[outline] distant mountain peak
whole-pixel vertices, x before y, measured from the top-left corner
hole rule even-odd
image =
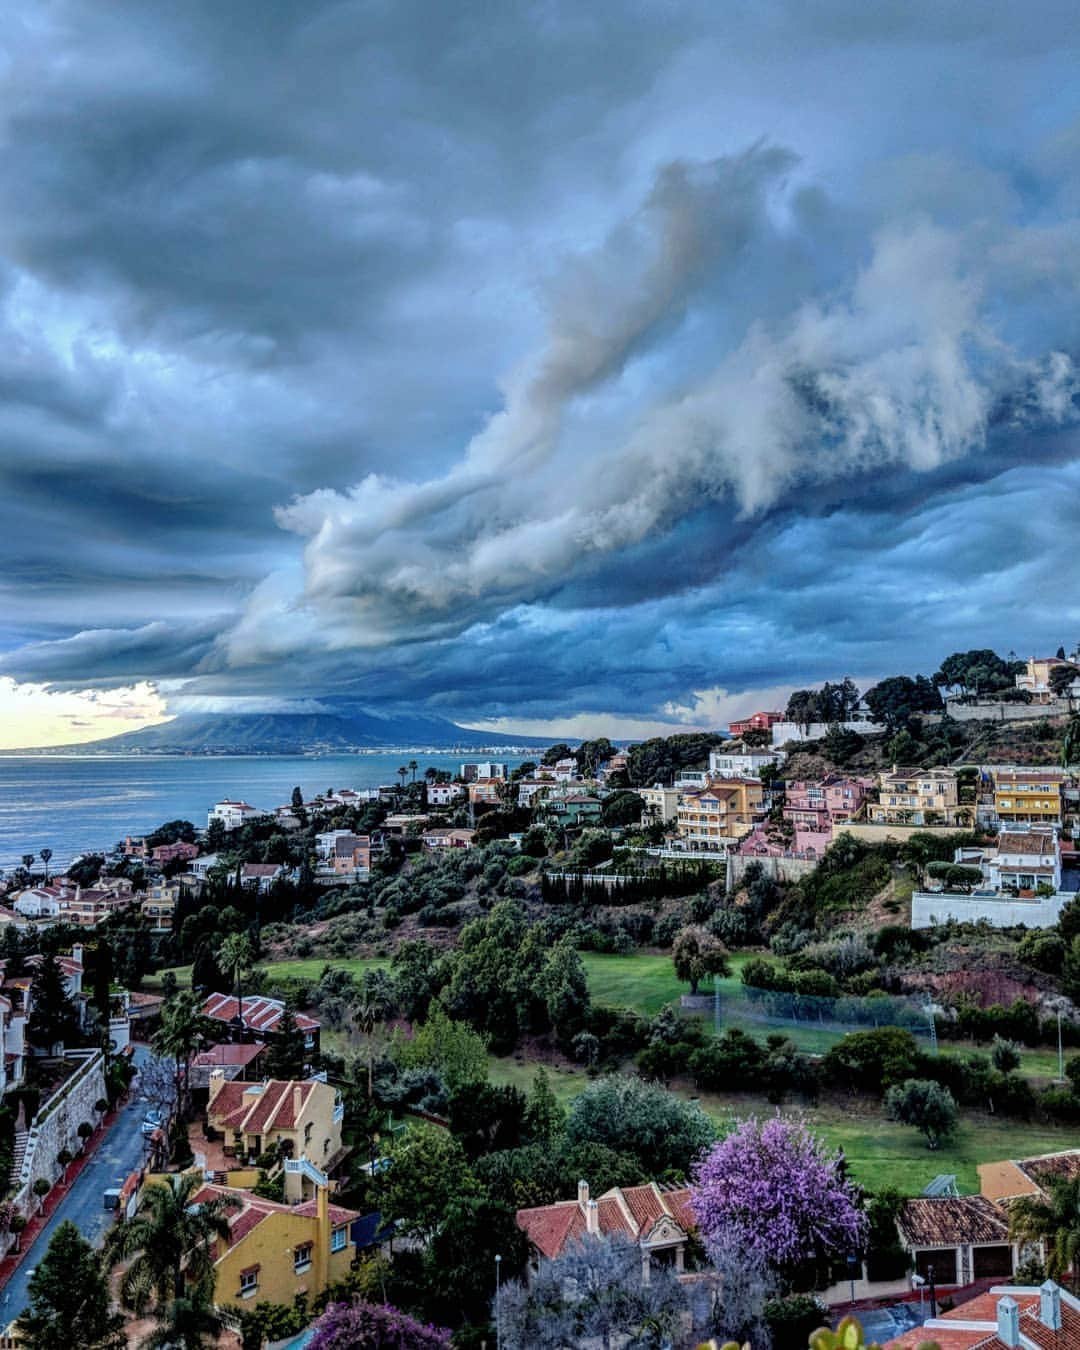
[[[534,737],[501,735],[467,729],[449,720],[427,714],[386,714],[353,711],[338,713],[181,714],[167,722],[78,746],[80,751],[147,752],[280,754],[406,748],[476,748],[502,745],[545,746],[551,741]]]

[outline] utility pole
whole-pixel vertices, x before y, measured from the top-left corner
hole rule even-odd
[[[496,1350],[500,1350],[501,1342],[501,1301],[500,1297],[501,1291],[501,1254],[496,1254],[495,1258],[496,1274],[496,1291],[495,1310],[496,1332]]]

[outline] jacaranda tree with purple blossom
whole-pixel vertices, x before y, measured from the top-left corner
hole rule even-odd
[[[717,1250],[734,1240],[762,1258],[795,1288],[811,1288],[826,1279],[829,1264],[861,1252],[865,1244],[866,1222],[856,1187],[844,1176],[840,1155],[831,1154],[803,1123],[775,1116],[763,1123],[751,1117],[723,1141],[715,1145],[693,1171],[691,1203],[706,1250]]]
[[[332,1303],[316,1324],[309,1350],[451,1350],[451,1333],[447,1330],[423,1324],[387,1303],[379,1305],[356,1300],[351,1303]]]

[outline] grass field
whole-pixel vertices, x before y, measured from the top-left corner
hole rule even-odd
[[[670,953],[651,954],[635,953],[626,955],[581,953],[588,978],[591,997],[599,1004],[629,1008],[650,1017],[688,992],[690,986],[676,978]],[[731,974],[720,981],[721,994],[739,986],[742,969],[752,954],[736,953],[730,957]],[[703,991],[711,992],[711,983]]]
[[[962,1193],[978,1192],[978,1163],[1080,1147],[1080,1128],[1056,1128],[994,1119],[983,1115],[965,1116],[953,1142],[932,1152],[914,1129],[887,1120],[876,1105],[860,1100],[834,1099],[806,1109],[791,1103],[781,1108],[785,1114],[800,1115],[833,1149],[842,1147],[854,1178],[869,1187],[895,1186],[904,1193],[916,1195],[939,1173],[955,1173]],[[722,1129],[729,1129],[736,1120],[752,1114],[764,1116],[777,1110],[766,1101],[743,1095],[693,1094],[687,1089],[678,1095],[695,1098]],[[527,1091],[534,1078],[537,1066],[514,1058],[496,1058],[491,1063],[491,1081],[512,1084]],[[558,1099],[568,1105],[589,1081],[584,1071],[549,1068],[549,1080]]]

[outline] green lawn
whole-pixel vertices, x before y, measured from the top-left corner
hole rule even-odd
[[[996,1119],[981,1115],[965,1116],[954,1142],[931,1152],[917,1131],[886,1119],[878,1106],[860,1099],[834,1099],[809,1108],[788,1102],[781,1110],[802,1117],[833,1149],[842,1147],[854,1178],[869,1187],[895,1186],[904,1193],[916,1195],[939,1173],[955,1173],[962,1193],[978,1192],[977,1164],[1080,1146],[1080,1128],[1057,1128]],[[764,1099],[745,1095],[693,1094],[690,1089],[678,1091],[684,1097],[696,1096],[705,1111],[725,1130],[737,1120],[750,1114],[767,1115],[777,1110]],[[492,1082],[512,1084],[527,1092],[538,1066],[513,1058],[493,1058],[490,1073]],[[549,1069],[549,1078],[558,1099],[567,1105],[588,1083],[587,1075],[578,1069]]]
[[[625,955],[586,953],[581,956],[588,978],[591,995],[595,1003],[629,1008],[648,1016],[654,1015],[666,1005],[679,1000],[680,996],[689,992],[689,986],[676,978],[670,953],[651,954],[635,953]],[[720,981],[721,994],[739,985],[742,968],[753,954],[735,953],[730,957],[731,975]]]
[[[308,959],[295,959],[271,962],[261,966],[269,978],[292,979],[317,983],[324,969],[329,966],[346,970],[355,976],[361,976],[365,970],[380,967],[385,967],[388,963],[385,958],[310,958]]]

